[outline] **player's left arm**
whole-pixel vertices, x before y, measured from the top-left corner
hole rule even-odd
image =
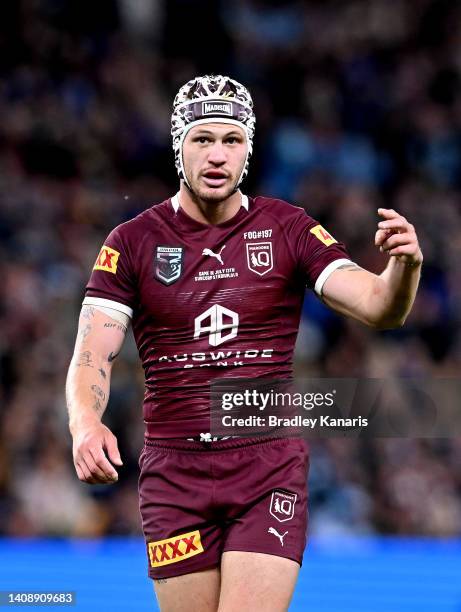
[[[356,319],[374,328],[383,329],[402,326],[411,310],[416,294],[419,282],[423,257],[414,226],[395,210],[380,208],[377,213],[383,218],[378,224],[378,229],[375,235],[375,244],[382,252],[386,252],[390,257],[387,267],[379,276],[350,263],[338,268],[326,279],[322,289],[322,301],[336,311]]]

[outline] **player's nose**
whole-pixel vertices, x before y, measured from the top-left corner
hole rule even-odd
[[[216,165],[220,165],[224,164],[227,160],[226,152],[222,143],[218,141],[215,141],[209,150],[208,161]]]

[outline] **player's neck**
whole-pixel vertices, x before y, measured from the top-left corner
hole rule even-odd
[[[189,190],[185,184],[181,181],[179,193],[179,199],[180,205],[184,212],[193,219],[203,224],[216,225],[227,221],[237,214],[242,204],[242,196],[239,190],[221,202],[206,202],[197,197]]]

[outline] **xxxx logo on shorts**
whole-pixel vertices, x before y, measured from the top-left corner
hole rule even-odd
[[[117,251],[105,245],[101,249],[93,269],[96,270],[101,270],[113,273],[115,274],[117,270],[117,264],[120,253]]]
[[[337,242],[335,238],[332,237],[330,233],[326,230],[319,224],[309,230],[313,234],[322,242],[327,246],[329,246]]]
[[[179,535],[171,538],[148,543],[148,549],[151,567],[158,567],[178,562],[204,552],[200,536],[199,530]]]

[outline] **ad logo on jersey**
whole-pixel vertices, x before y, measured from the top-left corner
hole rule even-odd
[[[248,267],[251,271],[261,276],[266,274],[273,269],[273,259],[272,242],[260,242],[258,243],[247,243],[246,246],[247,261]]]
[[[290,520],[293,518],[295,505],[297,498],[297,494],[291,493],[285,491],[275,490],[272,494],[269,512],[274,518],[280,522],[285,522]]]
[[[117,264],[120,253],[117,251],[105,245],[101,249],[99,253],[98,257],[93,268],[95,270],[100,270],[110,272],[115,274],[117,270]]]
[[[320,224],[310,229],[310,232],[316,236],[321,242],[328,246],[337,242],[331,235],[327,230],[325,230]]]
[[[204,552],[203,546],[201,542],[200,532],[198,530],[183,534],[167,539],[148,543],[148,549],[151,567],[160,567],[181,561]]]
[[[212,346],[217,346],[237,336],[239,321],[239,315],[236,313],[218,304],[216,304],[195,318],[195,326],[194,339],[199,338],[202,333],[209,333],[209,344]],[[229,330],[228,333],[223,334],[224,330]]]
[[[154,276],[164,284],[169,285],[178,280],[181,276],[184,253],[184,249],[181,247],[157,246],[154,261]]]

